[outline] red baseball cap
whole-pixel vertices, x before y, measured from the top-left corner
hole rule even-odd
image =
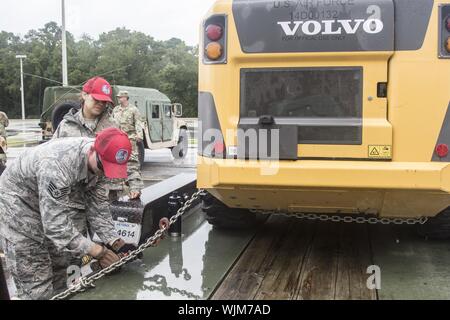
[[[120,178],[122,179],[127,178],[127,163],[131,155],[132,147],[127,134],[116,128],[107,128],[98,133],[95,141],[94,148],[100,158],[103,168],[104,173],[107,178]]]
[[[82,90],[87,93],[91,95],[95,100],[113,103],[112,96],[112,90],[111,86],[104,78],[100,77],[95,77],[90,79],[84,84],[84,85]]]

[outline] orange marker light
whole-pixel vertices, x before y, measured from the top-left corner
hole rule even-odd
[[[450,37],[448,37],[445,43],[445,47],[448,53],[449,52],[450,54]]]
[[[208,44],[205,50],[206,56],[211,60],[215,60],[219,59],[222,55],[222,47],[219,43],[215,42],[212,42]]]

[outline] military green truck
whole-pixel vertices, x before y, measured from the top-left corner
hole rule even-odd
[[[128,91],[130,96],[130,103],[136,105],[145,119],[144,140],[139,146],[141,167],[144,161],[145,148],[152,150],[166,148],[171,148],[174,158],[183,158],[187,152],[188,141],[187,136],[187,127],[186,122],[181,119],[182,113],[182,105],[178,103],[172,103],[166,95],[155,89],[112,85],[114,105],[120,104],[116,96],[119,91]],[[54,131],[62,120],[65,114],[72,108],[80,108],[80,98],[81,86],[71,86],[65,87],[58,86],[54,87],[47,87],[44,92],[43,107],[39,125],[42,129],[42,141],[45,142],[51,139]]]

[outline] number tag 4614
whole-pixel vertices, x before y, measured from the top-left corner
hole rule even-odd
[[[141,225],[139,224],[124,222],[118,221],[114,221],[115,227],[116,230],[119,236],[120,237],[128,244],[132,244],[136,246],[140,243],[139,242],[141,234]]]

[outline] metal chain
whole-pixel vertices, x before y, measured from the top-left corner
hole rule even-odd
[[[174,223],[191,207],[193,202],[199,198],[203,194],[204,190],[199,190],[192,195],[169,221],[168,227],[163,227],[156,231],[152,237],[148,238],[146,242],[142,244],[135,250],[130,252],[125,257],[96,273],[92,275],[80,278],[79,282],[65,291],[52,297],[51,300],[59,300],[64,299],[76,293],[82,292],[89,288],[95,287],[94,282],[102,278],[106,275],[116,270],[125,264],[134,259],[142,252],[153,245],[156,241],[161,238],[165,231]],[[425,224],[429,218],[426,217],[402,219],[404,218],[383,218],[359,216],[337,215],[316,214],[312,213],[289,213],[280,211],[251,209],[250,212],[266,215],[279,215],[289,217],[293,217],[306,220],[313,220],[339,222],[363,224],[365,223],[372,224],[384,224],[382,225],[393,224],[400,225],[405,224],[409,225],[420,224]],[[182,291],[178,293],[186,293]]]
[[[145,288],[150,290],[151,291],[159,291],[164,293],[165,295],[167,291],[170,292],[175,293],[180,295],[194,300],[199,300],[203,298],[198,295],[194,295],[196,294],[189,292],[185,290],[181,290],[177,288],[169,287],[160,287],[153,285],[146,285]]]
[[[51,300],[62,300],[76,293],[83,292],[88,288],[95,288],[94,282],[102,278],[108,274],[116,270],[125,264],[136,258],[141,253],[146,249],[150,247],[159,239],[163,236],[165,231],[173,224],[191,207],[195,200],[197,200],[204,191],[205,190],[199,190],[191,196],[177,212],[176,214],[169,219],[169,226],[164,226],[157,230],[153,236],[149,238],[135,250],[130,252],[118,261],[105,268],[98,272],[91,275],[80,278],[78,283],[65,291],[52,297]]]
[[[254,213],[266,215],[277,215],[289,217],[294,217],[300,219],[339,222],[351,223],[364,224],[366,223],[371,224],[381,224],[385,225],[392,224],[400,225],[405,224],[409,225],[420,224],[425,224],[428,219],[427,217],[413,218],[403,219],[405,218],[385,218],[369,217],[361,216],[337,215],[318,214],[312,213],[307,214],[305,213],[290,213],[279,211],[262,210],[256,209],[249,210]]]
[[[167,281],[165,277],[161,275],[154,275],[154,276],[147,278],[146,281],[152,281],[161,286],[152,285],[148,285],[144,284],[144,288],[148,289],[151,291],[159,291],[165,294],[166,295],[170,295],[170,293],[176,293],[191,299],[198,300],[202,299],[201,298],[201,297],[185,290],[181,290],[177,288],[170,287],[167,285]],[[186,268],[182,270],[186,270],[186,274],[187,272]]]

